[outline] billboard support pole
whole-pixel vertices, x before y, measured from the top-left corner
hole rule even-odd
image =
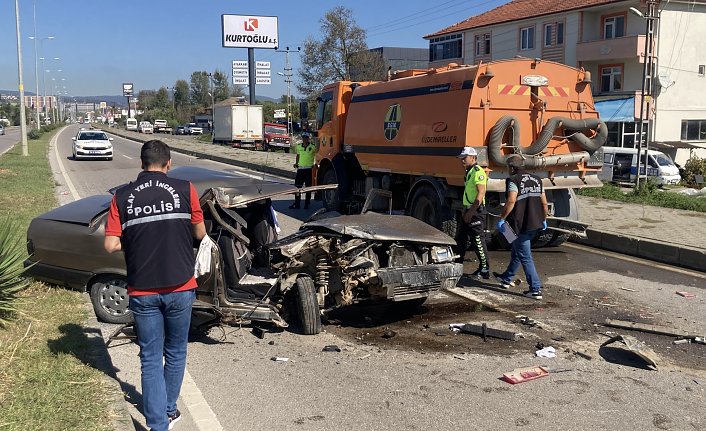
[[[255,96],[255,85],[256,85],[254,52],[254,48],[248,48],[248,60],[249,82],[249,103],[252,105],[256,103]]]

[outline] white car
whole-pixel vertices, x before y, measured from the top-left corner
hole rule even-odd
[[[189,123],[191,124],[186,125],[184,129],[186,134],[203,134],[203,129],[202,127],[198,127],[195,123]]]
[[[147,121],[141,121],[139,125],[139,132],[147,134],[147,133],[152,134],[155,132],[151,123]]]
[[[5,135],[5,129],[3,125],[4,124],[0,124],[0,135]]]
[[[102,159],[113,160],[113,146],[111,142],[114,138],[109,138],[105,132],[98,130],[91,130],[81,129],[73,139],[73,160],[88,159]]]

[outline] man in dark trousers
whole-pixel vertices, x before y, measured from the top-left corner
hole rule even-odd
[[[117,190],[111,203],[105,231],[105,249],[110,253],[123,250],[126,261],[129,308],[134,315],[136,336],[140,350],[143,411],[148,427],[155,431],[167,431],[182,417],[176,406],[184,374],[192,306],[197,285],[194,276],[195,260],[193,246],[193,237],[200,241],[206,234],[198,193],[190,182],[167,177],[167,173],[171,167],[170,148],[159,140],[145,142],[141,150],[142,170],[136,180]]]
[[[304,132],[302,135],[303,142],[296,145],[296,160],[294,166],[297,170],[295,181],[296,187],[308,186],[312,186],[312,170],[314,163],[315,155],[317,150],[315,145],[310,140],[309,132]],[[300,207],[301,196],[297,193],[295,196],[295,202],[288,208],[293,209],[299,209]],[[308,209],[310,205],[311,194],[309,191],[306,195],[304,208]]]
[[[485,236],[486,219],[485,198],[487,179],[486,171],[477,164],[477,151],[472,147],[466,146],[457,157],[460,158],[465,169],[465,184],[462,203],[463,203],[462,222],[458,230],[456,239],[458,247],[458,252],[462,263],[466,252],[469,241],[479,261],[479,268],[470,276],[480,279],[490,279],[489,259]]]
[[[497,224],[498,231],[503,232],[507,229],[506,225],[509,225],[517,237],[511,244],[511,260],[506,270],[501,274],[493,272],[494,276],[499,280],[503,288],[509,288],[514,286],[514,278],[521,264],[522,266],[530,289],[524,292],[525,296],[538,300],[542,300],[542,286],[532,258],[531,249],[531,242],[539,229],[546,230],[547,226],[546,219],[549,215],[547,202],[542,183],[540,178],[525,171],[523,158],[518,155],[511,155],[506,159],[511,175],[506,181],[506,200],[501,217]]]

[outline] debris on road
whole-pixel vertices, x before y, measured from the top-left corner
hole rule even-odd
[[[521,336],[521,334],[487,327],[486,322],[480,325],[468,324],[450,324],[450,329],[474,335],[479,335],[484,338],[489,337],[503,339],[513,341],[517,341]]]
[[[271,360],[277,362],[285,362],[289,361],[289,358],[285,357],[271,357]]]
[[[508,383],[513,384],[517,384],[536,379],[544,377],[550,374],[548,370],[540,366],[536,366],[532,367],[516,369],[508,373],[503,373],[502,379]]]
[[[623,287],[619,287],[620,290],[623,290],[631,292],[638,292],[636,291],[638,290],[629,288]]]
[[[606,326],[643,332],[661,335],[680,337],[687,337],[691,335],[689,332],[662,326],[625,321],[620,320],[606,319],[605,322]]]
[[[323,347],[322,352],[341,352],[341,348],[336,345],[327,345]]]
[[[688,299],[696,298],[696,294],[685,291],[677,291],[676,294],[677,294]]]
[[[524,315],[516,315],[514,320],[516,324],[517,323],[522,324],[531,327],[540,327],[540,329],[542,325],[541,322]]]
[[[455,354],[453,356],[454,359],[465,360],[463,361],[468,360],[468,358],[464,356]]]
[[[584,352],[578,351],[573,351],[573,354],[587,360],[592,360],[592,356]]]
[[[551,346],[547,346],[535,352],[537,357],[548,358],[555,358],[556,356],[556,350],[555,348]]]
[[[395,337],[397,334],[398,333],[394,331],[389,329],[387,329],[383,332],[382,337],[383,338],[387,339]]]
[[[602,348],[618,341],[622,342],[625,346],[627,350],[631,351],[643,360],[649,365],[657,369],[659,357],[654,351],[645,344],[634,337],[626,335],[616,335],[616,336],[608,340],[601,345]]]
[[[264,339],[265,334],[265,330],[264,330],[261,328],[254,326],[251,331],[253,335],[260,339]]]
[[[358,360],[363,360],[368,358],[372,355],[368,353],[369,354],[367,354],[363,356],[358,358]]]

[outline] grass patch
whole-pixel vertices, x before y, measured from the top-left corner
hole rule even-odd
[[[83,327],[88,312],[80,293],[50,288],[36,282],[21,293],[14,321],[0,329],[0,428],[4,431],[33,429],[54,430],[68,430],[79,429],[96,430],[109,429],[108,388],[103,386],[102,373],[91,366],[93,359]],[[27,229],[32,218],[56,206],[53,178],[47,157],[49,140],[54,133],[46,133],[38,139],[28,141],[29,157],[21,157],[21,146],[17,145],[0,158],[0,177],[3,181],[0,196],[0,218],[7,218],[16,226],[11,235],[24,243]]]
[[[605,183],[601,188],[586,188],[575,191],[579,195],[624,202],[638,204],[702,212],[706,212],[706,198],[689,196],[673,192],[664,191],[653,187],[645,187],[638,191],[633,190],[626,193],[620,188],[614,185]]]
[[[198,136],[197,140],[200,141],[209,143],[212,142],[212,137],[211,133],[206,133],[208,134],[202,134]]]

